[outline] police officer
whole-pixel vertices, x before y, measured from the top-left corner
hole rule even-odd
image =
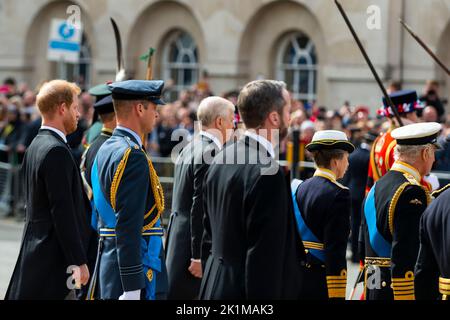
[[[415,269],[415,291],[416,299],[421,300],[435,300],[440,299],[449,301],[450,293],[450,220],[449,216],[450,212],[450,191],[447,186],[438,192],[433,193],[434,197],[438,197],[427,209],[422,216],[420,224],[420,247],[418,260]]]
[[[312,141],[306,148],[311,153],[318,168],[313,177],[301,183],[295,179],[292,184],[294,208],[297,224],[307,255],[307,265],[303,272],[304,285],[303,292],[304,298],[316,300],[329,299],[345,299],[347,278],[346,255],[347,244],[350,228],[350,218],[351,202],[349,189],[336,181],[342,178],[347,170],[349,153],[353,152],[355,148],[348,140],[344,132],[329,130],[331,131],[320,131],[315,134]]]
[[[419,248],[419,223],[422,214],[431,200],[429,192],[420,182],[422,178],[430,172],[435,158],[434,154],[436,149],[437,137],[442,126],[437,123],[419,123],[396,129],[391,133],[397,144],[395,151],[397,160],[389,172],[378,181],[371,189],[365,201],[362,220],[363,244],[365,248],[365,261],[366,271],[365,278],[366,300],[414,300],[414,266],[417,259]]]
[[[162,187],[151,160],[143,149],[142,137],[152,131],[158,116],[156,107],[165,103],[160,99],[164,81],[143,81],[131,80],[110,85],[117,119],[117,126],[111,138],[102,145],[93,166],[91,175],[95,207],[100,215],[100,240],[103,246],[99,259],[100,263],[99,277],[100,299],[140,300],[138,299],[155,300],[158,280],[163,279],[160,272],[165,270],[161,258],[163,230],[161,226],[161,215],[164,209],[164,197]]]

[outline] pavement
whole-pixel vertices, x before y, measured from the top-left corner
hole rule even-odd
[[[3,300],[19,253],[21,240],[23,231],[23,224],[11,219],[0,219],[0,300]],[[359,270],[359,265],[349,262],[348,263],[348,281],[347,296],[349,296],[353,285],[357,277]],[[362,291],[362,285],[360,285],[355,295],[355,299],[359,299]]]
[[[20,249],[21,240],[23,231],[23,223],[19,223],[14,220],[6,219],[0,219],[0,300],[3,300],[12,274],[14,269],[15,265]]]

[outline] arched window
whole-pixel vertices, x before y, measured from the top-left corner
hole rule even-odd
[[[311,103],[316,100],[317,86],[317,57],[314,44],[308,37],[301,33],[295,33],[287,36],[282,40],[279,48],[277,66],[277,78],[286,82],[289,90],[294,94],[294,98],[302,101]]]
[[[199,78],[199,62],[197,45],[192,37],[188,33],[181,31],[176,31],[169,36],[163,51],[163,70],[164,80],[173,80],[173,86],[169,93],[169,97],[164,97],[170,101],[178,99],[179,92],[190,87],[198,82]]]

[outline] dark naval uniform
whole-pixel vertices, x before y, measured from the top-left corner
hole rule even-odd
[[[414,269],[419,249],[419,223],[422,214],[431,200],[430,194],[420,183],[421,179],[420,175],[415,168],[405,163],[397,161],[388,173],[378,181],[370,191],[365,201],[362,222],[363,239],[365,248],[365,265],[366,269],[365,282],[367,300],[414,300]]]
[[[304,285],[302,289],[302,298],[310,300],[346,299],[347,271],[346,252],[350,228],[351,199],[349,189],[336,181],[336,176],[333,171],[323,168],[318,168],[313,177],[303,182],[294,179],[291,185],[292,195],[297,226],[306,250],[307,264],[303,272]],[[340,150],[347,153],[352,153],[355,149],[343,132],[330,130],[316,132],[310,144],[305,148],[314,154],[318,153],[313,157],[319,157],[319,153],[323,152]]]
[[[206,174],[204,184],[205,232],[212,241],[211,253],[207,261],[200,291],[200,300],[287,299],[299,299],[302,285],[301,270],[304,260],[304,249],[295,226],[295,219],[289,194],[289,184],[281,169],[262,144],[253,137],[246,136],[225,148],[217,155]]]
[[[313,178],[309,179],[297,186],[293,183],[293,194],[295,201],[294,206],[296,213],[297,223],[307,254],[307,267],[303,272],[304,286],[303,290],[304,298],[315,300],[334,298],[345,299],[347,276],[346,250],[350,229],[350,218],[351,202],[349,189],[337,182],[333,173],[325,169],[318,169]]]
[[[198,137],[183,149],[176,162],[175,168],[172,211],[166,245],[167,255],[166,262],[168,274],[169,286],[168,299],[181,300],[192,300],[198,298],[201,283],[201,279],[195,278],[188,270],[192,259],[201,260],[201,244],[203,233],[203,179],[210,164],[220,146],[204,133],[200,133]]]
[[[416,299],[421,300],[436,300],[438,299],[449,300],[450,294],[450,194],[449,185],[438,192],[434,193],[433,196],[439,196],[427,209],[423,215],[420,224],[420,247],[418,260],[415,269],[415,289]]]
[[[88,263],[87,257],[89,226],[88,215],[89,203],[83,191],[79,169],[72,155],[68,146],[58,134],[48,129],[41,129],[29,148],[25,156],[23,166],[27,199],[27,211],[23,237],[19,256],[5,299],[10,300],[64,300],[69,293],[69,289],[67,285],[70,275],[67,271],[69,266],[80,266]]]

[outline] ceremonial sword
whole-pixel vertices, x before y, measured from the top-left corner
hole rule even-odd
[[[335,2],[346,23],[352,34],[357,44],[367,63],[369,67],[385,98],[388,104],[391,108],[400,126],[403,126],[403,123],[401,119],[398,111],[387,92],[381,80],[372,63],[365,50],[348,17],[340,3],[336,0]]]
[[[401,119],[398,111],[391,99],[384,86],[369,57],[366,52],[362,44],[351,23],[345,11],[339,1],[335,0],[335,3],[344,19],[345,22],[352,34],[362,54],[382,92],[389,106],[391,107],[392,111],[400,126],[403,126],[403,122]],[[354,292],[364,273],[365,268],[361,268],[351,294],[351,298],[353,298]]]
[[[426,44],[422,41],[420,37],[416,35],[408,25],[401,19],[399,19],[399,20],[402,25],[415,40],[422,46],[425,50],[435,61],[450,77],[450,71],[444,64]]]

